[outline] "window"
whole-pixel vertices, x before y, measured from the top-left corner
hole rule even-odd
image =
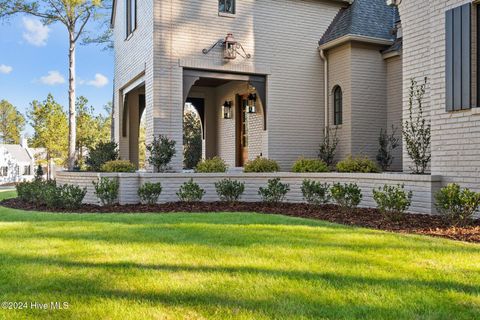
[[[219,13],[235,14],[235,0],[219,0]]]
[[[446,13],[446,80],[446,111],[453,111],[470,109],[472,100],[472,83],[471,79],[472,67],[472,33],[471,26],[472,16],[471,3],[449,10]]]
[[[343,114],[342,116],[343,110],[343,95],[342,90],[340,86],[336,86],[334,89],[333,93],[334,97],[334,125],[341,125],[343,122]]]
[[[23,175],[31,175],[31,167],[29,166],[24,166],[24,170]]]
[[[137,26],[137,0],[125,0],[126,12],[126,36],[127,38],[133,33]]]
[[[1,167],[1,171],[0,172],[1,176],[5,176],[4,177],[8,176],[8,167]]]

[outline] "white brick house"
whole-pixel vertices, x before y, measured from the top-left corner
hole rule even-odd
[[[480,110],[477,106],[477,31],[477,1],[457,0],[261,0],[143,0],[123,0],[114,2],[112,22],[114,28],[115,58],[114,138],[119,144],[122,158],[138,162],[138,127],[141,115],[145,111],[147,128],[147,143],[154,135],[165,134],[182,146],[182,126],[183,108],[187,100],[195,105],[201,114],[204,133],[204,153],[206,157],[221,156],[231,166],[242,166],[245,161],[260,155],[277,160],[286,172],[299,156],[316,157],[326,127],[337,127],[340,141],[336,158],[340,159],[350,154],[367,156],[375,160],[380,130],[394,126],[400,129],[408,110],[408,90],[410,79],[428,77],[426,105],[432,125],[432,152],[431,173],[445,177],[444,182],[457,182],[478,189],[480,184]],[[469,4],[470,11],[463,13],[461,25],[470,25],[469,70],[466,61],[451,66],[452,76],[447,71],[448,46],[455,46],[455,41],[447,39],[447,10]],[[226,35],[231,33],[238,43],[236,59],[226,59],[224,48]],[[395,156],[394,169],[409,171],[409,160],[405,148],[400,148]],[[450,106],[445,102],[458,91],[471,96],[468,105]],[[177,153],[173,166],[178,172],[182,167],[181,154]],[[249,97],[256,97],[256,113],[247,113],[252,101]],[[224,106],[231,106],[231,117],[224,117]],[[451,47],[465,56],[466,49],[460,44],[461,48]],[[446,90],[453,80],[452,93]],[[449,31],[454,35],[458,33],[456,28]]]

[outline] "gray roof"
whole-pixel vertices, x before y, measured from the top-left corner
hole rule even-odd
[[[391,7],[387,5],[385,0],[356,0],[350,5],[341,9],[319,42],[319,46],[347,35],[354,35],[370,37],[386,40],[395,40],[395,36],[390,32],[395,25],[395,22],[399,20],[398,11],[395,7]]]
[[[10,153],[13,158],[18,162],[30,162],[33,160],[32,159],[26,149],[21,146],[22,145],[10,144],[0,144],[0,148],[4,148],[8,153]]]

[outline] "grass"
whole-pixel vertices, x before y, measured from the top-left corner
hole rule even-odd
[[[78,215],[26,212],[0,207],[0,301],[36,302],[47,303],[54,301],[70,303],[67,310],[0,310],[0,319],[279,319],[480,319],[480,246],[421,236],[401,235],[283,216],[231,213],[209,214],[100,214]],[[9,192],[0,194],[0,198],[12,196]]]

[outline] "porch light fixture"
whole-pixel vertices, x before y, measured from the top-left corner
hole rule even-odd
[[[219,45],[223,45],[224,59],[229,60],[233,60],[237,58],[237,54],[243,58],[250,59],[252,54],[247,53],[243,47],[240,43],[236,41],[232,33],[228,33],[224,40],[219,40],[209,48],[202,49],[203,54],[207,54],[217,46]]]
[[[256,107],[257,95],[254,93],[250,93],[248,96],[248,110],[247,108],[248,113],[252,114],[256,113]]]
[[[232,117],[232,110],[233,102],[231,101],[225,101],[222,107],[223,114],[223,118],[226,119],[231,119]]]

